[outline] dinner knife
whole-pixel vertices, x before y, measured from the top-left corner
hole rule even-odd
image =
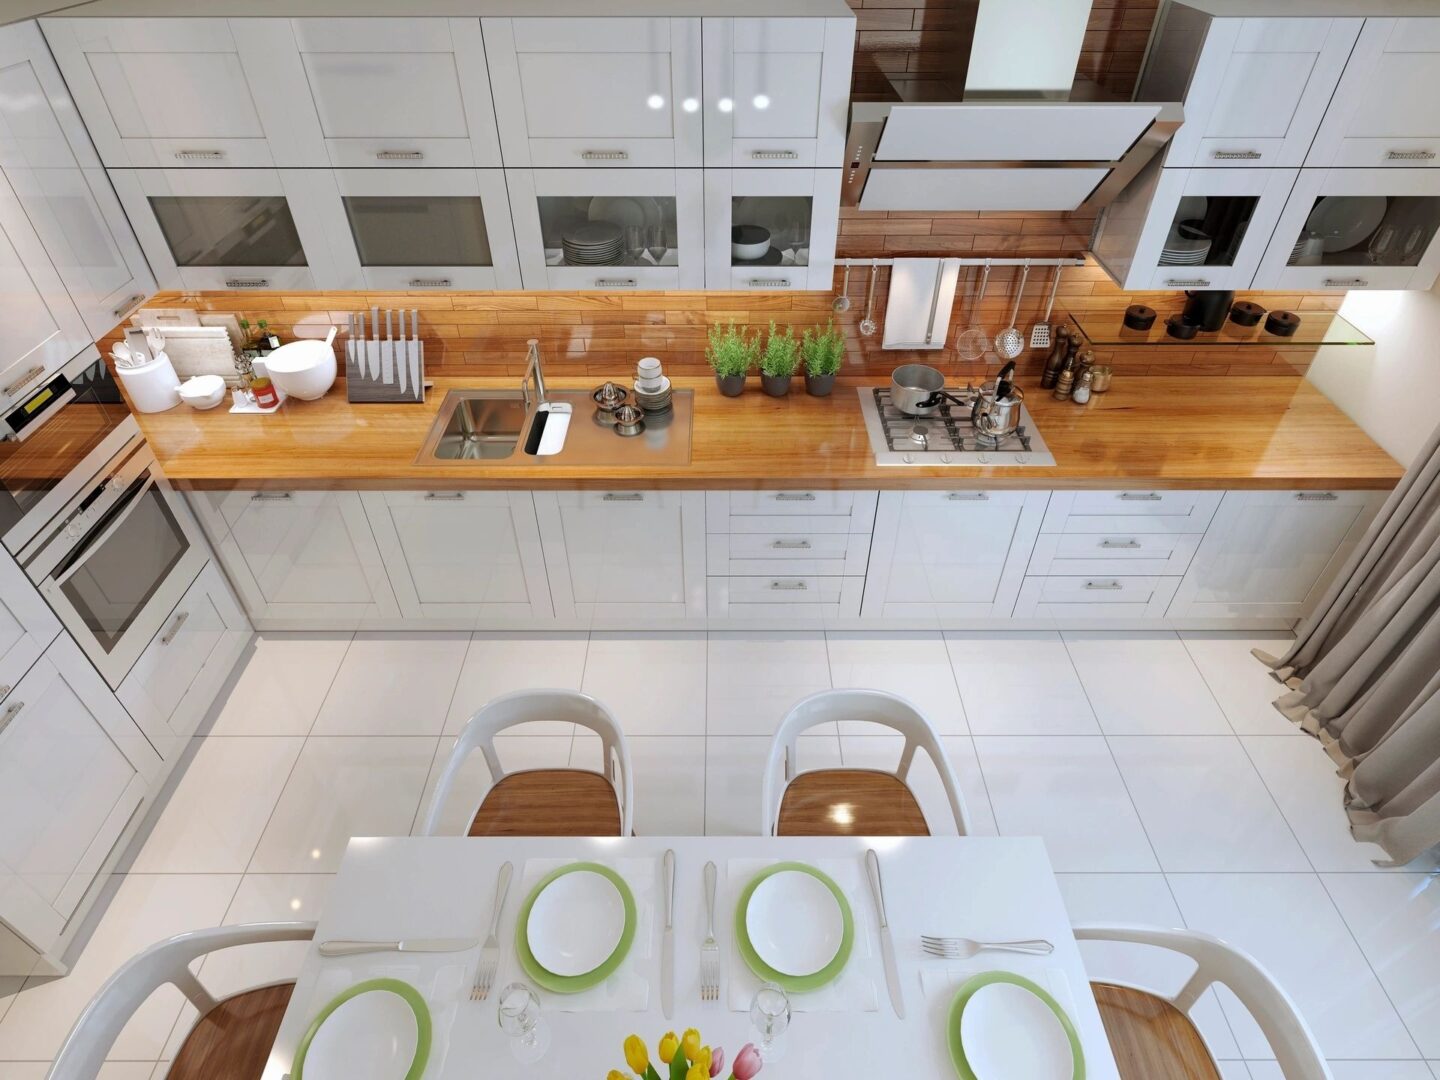
[[[874,849],[868,849],[866,856],[866,866],[872,892],[879,916],[882,953],[886,979],[892,1006],[898,1018],[905,1019],[905,1009],[903,992],[900,980],[893,938],[889,927],[877,854]]]
[[[395,356],[399,394],[406,394],[408,367],[403,355],[405,343],[405,320],[406,312],[403,308],[398,310],[398,340],[395,350]]]
[[[424,953],[462,952],[474,948],[480,943],[474,938],[438,938],[434,939],[409,939],[396,941],[350,940],[341,939],[322,941],[317,948],[322,957],[337,957],[379,952]]]
[[[668,1021],[673,1015],[674,993],[674,898],[675,854],[672,848],[666,850],[663,862],[663,886],[665,893],[665,924],[662,942],[661,965],[661,999],[663,1015]]]

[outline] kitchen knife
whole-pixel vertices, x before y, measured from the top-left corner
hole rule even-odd
[[[380,348],[381,368],[381,381],[388,387],[394,380],[393,359],[393,313],[392,309],[386,309],[385,330],[385,338]]]
[[[324,957],[337,957],[379,952],[426,953],[461,952],[477,947],[480,941],[474,938],[455,938],[451,939],[411,939],[395,941],[346,940],[341,939],[322,941],[318,947],[319,954]]]
[[[665,895],[665,924],[662,942],[661,969],[661,1000],[664,1017],[668,1020],[673,1017],[674,993],[674,899],[675,857],[674,849],[667,849],[664,856],[662,885]]]
[[[412,388],[417,400],[423,401],[423,388],[421,377],[422,346],[418,329],[418,309],[411,309],[411,320],[412,340],[409,347],[408,358]]]
[[[905,1019],[905,1006],[893,939],[888,923],[877,853],[870,848],[866,855],[866,863],[871,889],[879,916],[882,953],[887,985],[892,1005],[898,1018]]]
[[[380,356],[380,327],[378,306],[371,306],[371,338],[367,340],[367,356],[368,374],[373,379],[378,379],[381,373]]]
[[[405,348],[405,309],[399,309],[398,320],[398,328],[399,332],[397,346],[396,363],[399,391],[402,395],[406,393],[407,381],[407,370],[408,366],[403,355]]]
[[[355,359],[359,373],[362,378],[368,378],[368,371],[365,316],[363,311],[356,313],[356,322]]]

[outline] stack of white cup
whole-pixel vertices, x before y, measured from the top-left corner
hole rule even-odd
[[[670,379],[663,374],[660,360],[653,357],[645,357],[638,361],[634,386],[635,402],[646,412],[660,412],[671,408],[672,387]]]

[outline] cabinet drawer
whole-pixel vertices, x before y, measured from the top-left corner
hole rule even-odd
[[[615,491],[611,492],[585,491],[561,491],[555,493],[555,500],[561,508],[574,507],[585,509],[601,507],[632,505],[642,505],[655,509],[678,509],[685,505],[686,493],[675,491],[652,491]]]
[[[788,574],[738,577],[711,577],[707,579],[708,612],[712,618],[755,618],[804,619],[854,617],[859,615],[864,585],[864,577],[833,577]]]
[[[1117,576],[1037,576],[1025,578],[1014,611],[1016,618],[1074,617],[1162,618],[1181,578],[1168,576]]]
[[[873,513],[875,492],[796,490],[727,491],[709,493],[707,517],[716,518],[725,515],[850,515],[868,506]]]
[[[865,573],[870,543],[870,535],[841,532],[810,532],[788,529],[777,531],[772,529],[764,532],[711,533],[707,539],[707,573],[711,575],[781,574],[843,575]]]
[[[1118,491],[1092,492],[1056,492],[1052,495],[1041,529],[1041,533],[1204,533],[1223,493],[1216,491],[1162,491],[1142,489],[1127,489]]]
[[[1203,533],[1138,533],[1052,533],[1039,535],[1032,553],[1027,572],[1033,575],[1141,574],[1176,575],[1185,573]]]

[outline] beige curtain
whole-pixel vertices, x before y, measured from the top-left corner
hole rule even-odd
[[[1299,626],[1294,646],[1280,659],[1255,651],[1293,691],[1275,701],[1277,709],[1321,740],[1347,780],[1345,799],[1354,837],[1381,845],[1396,864],[1405,864],[1440,842],[1440,431],[1439,427],[1388,500],[1313,615]]]

